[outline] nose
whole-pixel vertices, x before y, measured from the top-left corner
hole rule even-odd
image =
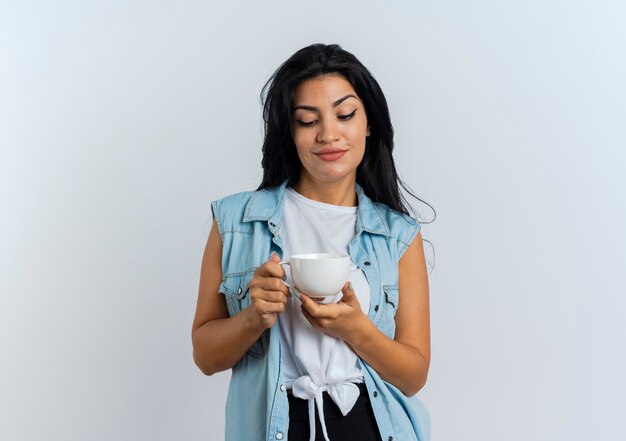
[[[339,129],[338,122],[332,118],[326,118],[318,124],[319,130],[317,140],[318,142],[330,144],[331,143],[338,140],[340,137],[340,133]]]

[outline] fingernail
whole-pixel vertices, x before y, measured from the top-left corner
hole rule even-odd
[[[271,256],[276,255],[278,255],[276,251],[272,251]]]
[[[352,292],[353,288],[352,284],[350,281],[349,286],[349,288]]]

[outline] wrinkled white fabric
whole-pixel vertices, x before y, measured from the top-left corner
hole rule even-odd
[[[301,302],[293,295],[288,301],[286,309],[279,317],[279,324],[283,354],[282,366],[286,388],[293,388],[293,396],[308,400],[312,438],[315,434],[315,406],[317,405],[325,437],[328,441],[323,415],[323,404],[322,393],[326,391],[345,416],[351,410],[359,395],[359,388],[353,384],[364,381],[358,357],[345,342],[313,328],[301,312]],[[279,234],[282,240],[283,260],[287,260],[293,254],[324,252],[333,252],[349,254],[348,245],[355,235],[357,207],[336,206],[308,199],[288,187],[285,192],[283,222]],[[368,313],[370,302],[370,292],[369,285],[362,270],[352,263],[349,278],[364,313]],[[344,294],[340,292],[327,301],[338,302]],[[287,282],[293,283],[288,265],[285,269]]]
[[[327,432],[323,407],[323,392],[327,391],[330,396],[337,405],[344,416],[350,411],[356,402],[360,394],[360,390],[353,382],[347,381],[336,384],[320,386],[314,383],[310,376],[305,375],[299,378],[294,382],[292,391],[295,396],[302,399],[308,400],[309,419],[310,431],[310,441],[314,441],[316,434],[315,413],[314,406],[317,405],[321,425],[325,440],[330,441]]]

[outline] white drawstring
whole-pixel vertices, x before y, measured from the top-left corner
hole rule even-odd
[[[328,391],[330,396],[337,405],[344,416],[350,411],[356,402],[360,394],[359,388],[353,383],[348,381],[331,385],[327,385],[319,386],[315,384],[310,376],[301,376],[294,382],[292,392],[295,397],[308,400],[309,421],[310,429],[310,441],[314,441],[316,432],[315,415],[315,405],[317,405],[320,421],[325,441],[330,441],[328,436],[323,409],[323,392]]]

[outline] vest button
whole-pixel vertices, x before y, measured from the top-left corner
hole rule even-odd
[[[388,441],[393,441],[393,437],[391,436],[389,436],[388,439]]]
[[[374,391],[373,394],[374,397],[377,397],[378,396],[378,392],[376,391]]]
[[[364,264],[366,266],[370,266],[371,264],[371,262],[369,261],[365,261]]]
[[[281,392],[285,392],[286,390],[286,388],[284,384],[281,384],[280,387]]]
[[[244,290],[240,287],[239,289],[238,287],[238,294],[241,295],[241,294],[243,291]]]
[[[374,310],[377,311],[379,310],[379,305],[375,305]]]
[[[282,440],[283,438],[283,434],[281,432],[277,432],[279,433],[276,433],[275,438],[278,440]]]

